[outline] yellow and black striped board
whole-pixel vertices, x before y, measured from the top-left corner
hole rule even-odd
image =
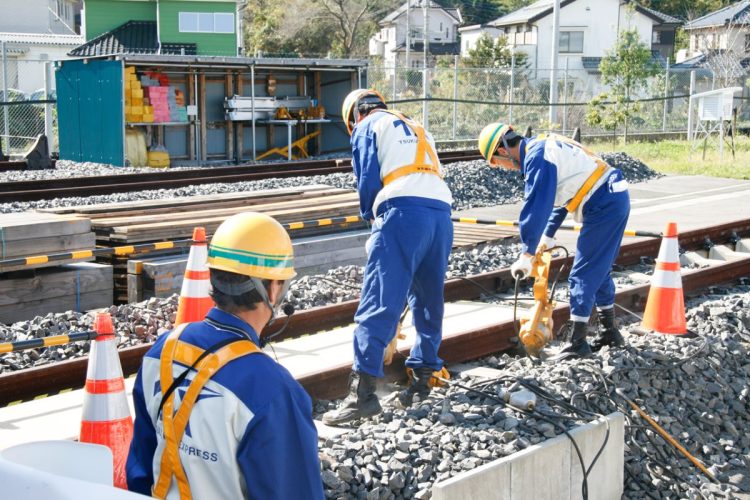
[[[186,247],[192,245],[192,240],[182,240],[150,243],[117,247],[98,248],[93,250],[87,250],[59,253],[47,255],[41,255],[2,260],[0,260],[0,272],[5,272],[19,266],[32,267],[42,263],[84,260],[94,257],[112,255],[126,255],[157,250]]]
[[[34,339],[14,342],[0,343],[0,354],[31,349],[63,345],[80,341],[87,341],[96,339],[98,335],[95,331],[87,331],[85,332],[78,332],[64,335],[60,335]]]
[[[500,220],[465,217],[459,217],[455,216],[451,218],[454,222],[471,224],[504,226],[513,227],[519,227],[519,221]],[[626,229],[623,234],[626,236],[661,238],[663,234],[646,231]],[[563,224],[558,228],[564,230],[580,231],[581,227],[581,224]]]

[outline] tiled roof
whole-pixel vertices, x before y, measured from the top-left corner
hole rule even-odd
[[[431,42],[428,47],[429,54],[434,55],[456,55],[460,54],[460,43],[443,43]],[[414,53],[422,53],[424,50],[424,46],[422,42],[412,42],[411,49]],[[405,43],[400,43],[391,51],[397,52],[405,49],[406,45]]]
[[[539,0],[529,5],[509,13],[487,24],[491,26],[506,26],[518,24],[532,23],[553,13],[553,0]],[[679,19],[643,6],[635,2],[627,2],[633,4],[636,10],[649,17],[655,20],[660,24],[683,24]],[[561,8],[571,3],[576,0],[561,0]]]
[[[639,4],[635,4],[635,8],[646,15],[650,15],[650,17],[657,19],[660,23],[665,24],[676,24],[680,25],[683,24],[683,21],[677,18],[644,6]]]
[[[81,44],[85,41],[84,37],[80,35],[65,35],[38,33],[20,33],[0,32],[0,40],[7,43],[31,45],[46,45],[77,46]]]
[[[70,56],[86,57],[103,55],[124,54],[156,54],[158,50],[156,21],[130,21],[114,29],[101,35],[69,52]],[[196,55],[196,44],[178,44],[162,43],[161,53],[175,55]]]
[[[750,24],[750,0],[745,0],[732,4],[689,22],[685,24],[685,29],[693,29],[710,27],[715,26],[723,26],[726,24]]]
[[[456,20],[460,24],[462,21],[460,10],[456,8],[450,8],[444,7],[430,0],[429,5],[430,9],[440,9],[444,11]],[[379,24],[384,25],[394,21],[403,13],[405,13],[407,8],[407,3],[404,3],[381,20]],[[415,2],[412,0],[410,7],[412,10],[424,8],[423,1],[418,0]]]

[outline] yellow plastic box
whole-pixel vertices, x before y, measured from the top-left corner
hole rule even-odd
[[[138,98],[142,99],[144,96],[143,89],[141,88],[137,88],[133,87],[131,90],[131,97],[134,98]]]
[[[134,105],[132,106],[131,107],[131,113],[133,114],[142,115],[144,112],[143,106],[142,105],[138,106]]]

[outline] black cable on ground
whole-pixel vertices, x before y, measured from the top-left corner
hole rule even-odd
[[[510,407],[515,410],[548,423],[554,427],[559,429],[568,437],[576,452],[581,468],[583,476],[582,485],[582,496],[584,500],[588,500],[588,477],[595,464],[603,452],[607,444],[610,433],[608,422],[605,420],[607,427],[604,441],[588,468],[586,466],[582,454],[575,440],[566,428],[561,424],[553,420],[540,411],[536,410],[529,410],[512,406]],[[458,387],[467,391],[476,393],[484,397],[495,401],[504,406],[509,406],[505,401],[498,397],[485,391],[479,390],[452,380],[440,379],[442,381],[452,386]],[[498,378],[487,382],[496,383],[503,378]],[[515,380],[521,381],[520,378]]]

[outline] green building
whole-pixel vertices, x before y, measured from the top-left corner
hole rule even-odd
[[[182,55],[235,56],[242,54],[242,7],[245,3],[234,0],[84,0],[84,8],[82,13],[83,31],[87,43],[70,53],[75,56],[94,56],[120,52]]]

